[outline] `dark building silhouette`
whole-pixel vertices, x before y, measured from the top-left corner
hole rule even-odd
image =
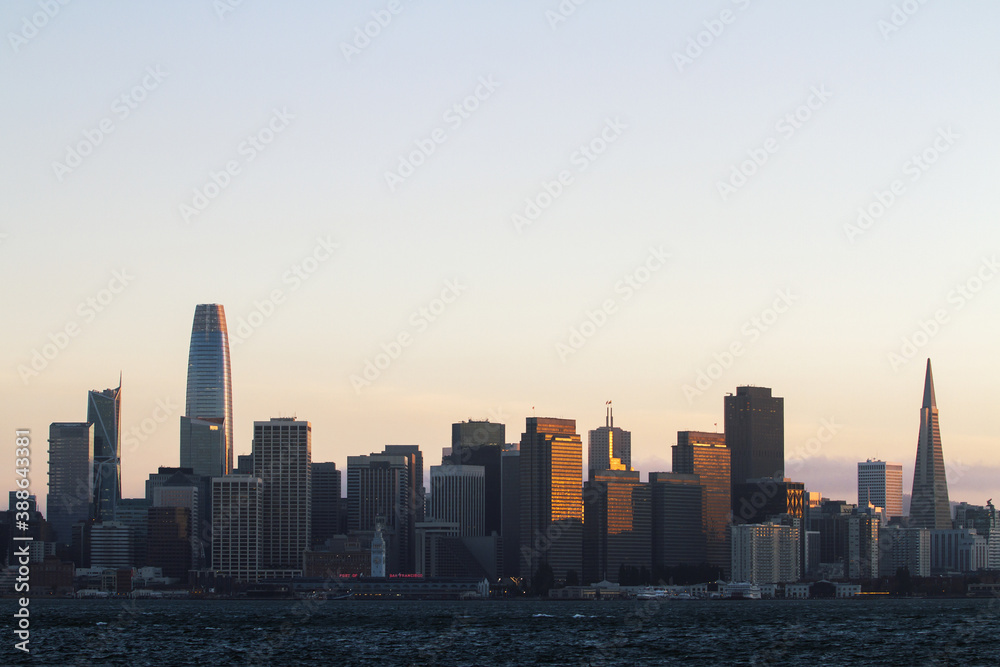
[[[425,520],[425,501],[424,466],[422,453],[417,445],[386,445],[382,453],[391,456],[402,456],[406,458],[408,470],[409,506],[410,515],[405,527],[407,531],[406,540],[407,548],[403,554],[402,571],[408,573],[415,573],[415,529],[416,523]]]
[[[502,454],[505,441],[505,425],[487,421],[470,421],[452,424],[451,454],[443,459],[443,464],[480,466],[484,468],[485,499],[484,514],[484,535],[490,535],[494,532],[502,535]]]
[[[734,487],[733,502],[734,509],[732,519],[734,523],[761,523],[784,514],[803,520],[805,516],[804,502],[805,494],[804,483],[783,479],[762,478],[749,480]]]
[[[651,509],[650,486],[640,482],[639,471],[606,470],[591,472],[592,477],[584,484],[583,583],[590,584],[605,580],[620,583],[619,575],[623,567],[633,568],[635,572],[651,572]]]
[[[920,414],[920,424],[910,507],[910,527],[946,530],[952,527],[951,514],[946,475],[930,359],[927,360],[923,398]]]
[[[94,425],[85,422],[65,423],[50,423],[49,434],[49,476],[47,502],[48,519],[55,533],[56,540],[61,544],[70,544],[72,540],[72,526],[79,521],[86,521],[90,515],[94,489],[93,479],[94,471]]]
[[[528,417],[525,431],[521,436],[519,461],[520,479],[520,573],[529,583],[540,577],[546,577],[550,567],[554,584],[559,584],[574,576],[578,579],[582,574],[582,441],[576,430],[576,420]]]
[[[415,539],[414,512],[410,505],[413,495],[410,480],[411,458],[403,455],[373,454],[366,456],[349,456],[347,462],[347,528],[349,533],[366,533],[369,540],[378,525],[382,525],[382,535],[386,545],[386,574],[412,573],[411,565],[414,561],[414,542],[409,541],[411,536]]]
[[[705,488],[697,475],[675,473],[649,472],[649,482],[651,493],[651,519],[652,557],[654,570],[682,565],[700,565],[706,561],[704,522],[702,518]]]
[[[193,569],[191,541],[191,513],[189,508],[164,506],[148,508],[147,529],[148,533],[146,562],[149,566],[162,568],[164,577],[178,578],[181,582],[187,582],[189,570]]]
[[[737,394],[724,397],[725,431],[726,445],[731,451],[731,482],[733,487],[750,479],[773,478],[784,478],[784,451],[783,398],[771,396],[771,388],[744,386],[737,388]],[[733,513],[737,512],[737,498],[733,495]]]
[[[520,571],[520,478],[519,443],[505,444],[505,448],[502,454],[502,486],[501,490],[502,500],[502,564],[501,571],[504,576],[518,576]]]
[[[120,430],[121,382],[117,388],[100,391],[93,390],[88,392],[88,406],[87,421],[94,426],[94,472],[93,479],[94,487],[91,517],[95,522],[114,521],[117,504],[121,497],[121,449]]]
[[[312,545],[321,545],[340,532],[339,520],[340,514],[341,488],[341,476],[334,462],[313,462],[312,467]]]
[[[702,516],[707,564],[723,569],[727,574],[730,568],[731,554],[728,527],[731,516],[731,453],[726,445],[724,433],[716,433],[692,431],[678,431],[677,443],[672,449],[672,470],[676,473],[697,475],[704,489]]]

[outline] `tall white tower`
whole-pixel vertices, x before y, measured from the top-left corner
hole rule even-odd
[[[371,577],[386,578],[385,558],[386,552],[385,542],[381,534],[382,527],[381,520],[376,525],[376,531],[371,543]]]

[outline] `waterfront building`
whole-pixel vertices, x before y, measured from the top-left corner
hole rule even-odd
[[[582,530],[583,514],[582,485],[582,441],[576,430],[576,420],[566,419],[528,417],[520,442],[519,468],[520,486],[520,573],[529,583],[551,571],[553,583],[557,585],[582,576]]]
[[[212,569],[216,572],[242,582],[256,581],[261,570],[263,519],[263,495],[264,483],[262,479],[249,475],[227,475],[212,479]]]
[[[293,418],[273,418],[269,421],[255,421],[253,443],[254,476],[263,480],[261,550],[262,570],[302,571],[304,564],[304,553],[310,545],[311,535],[311,424],[307,421],[299,421]]]
[[[672,470],[676,473],[697,475],[703,488],[702,530],[705,535],[706,560],[708,564],[722,569],[727,574],[729,570],[731,553],[728,529],[731,518],[731,452],[726,446],[724,433],[717,433],[693,431],[678,431],[677,444],[672,447]]]
[[[627,568],[636,573],[650,573],[652,564],[651,539],[651,506],[650,485],[641,483],[638,471],[616,470],[591,471],[591,478],[584,484],[583,583],[587,584],[602,581],[621,583],[619,574]]]
[[[772,523],[763,524],[741,524],[732,526],[732,560],[731,567],[733,580],[753,584],[794,583],[800,578],[800,561],[799,530],[795,526]]]

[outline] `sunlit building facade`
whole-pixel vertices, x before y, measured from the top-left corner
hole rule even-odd
[[[702,519],[705,542],[706,561],[710,565],[721,568],[728,573],[731,557],[728,528],[731,510],[731,453],[726,445],[724,433],[689,431],[678,431],[677,443],[672,449],[672,470],[677,473],[697,475],[704,489]]]
[[[858,462],[858,507],[871,506],[884,508],[887,518],[902,516],[902,464],[869,459],[864,462]]]
[[[620,572],[625,568],[630,568],[635,572],[651,572],[651,502],[649,485],[640,482],[638,471],[607,470],[591,471],[592,477],[584,485],[583,585],[591,584],[604,580],[620,583]]]
[[[576,432],[576,420],[566,419],[528,417],[520,443],[520,574],[530,582],[540,572],[540,568],[551,568],[555,584],[582,576],[582,533],[583,511],[582,488],[582,440]]]

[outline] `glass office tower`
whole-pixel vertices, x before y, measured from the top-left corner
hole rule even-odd
[[[210,418],[223,419],[225,437],[223,454],[224,470],[221,474],[230,474],[233,466],[233,426],[231,372],[227,325],[223,306],[219,304],[201,304],[196,306],[192,329],[189,353],[185,416],[200,419]]]

